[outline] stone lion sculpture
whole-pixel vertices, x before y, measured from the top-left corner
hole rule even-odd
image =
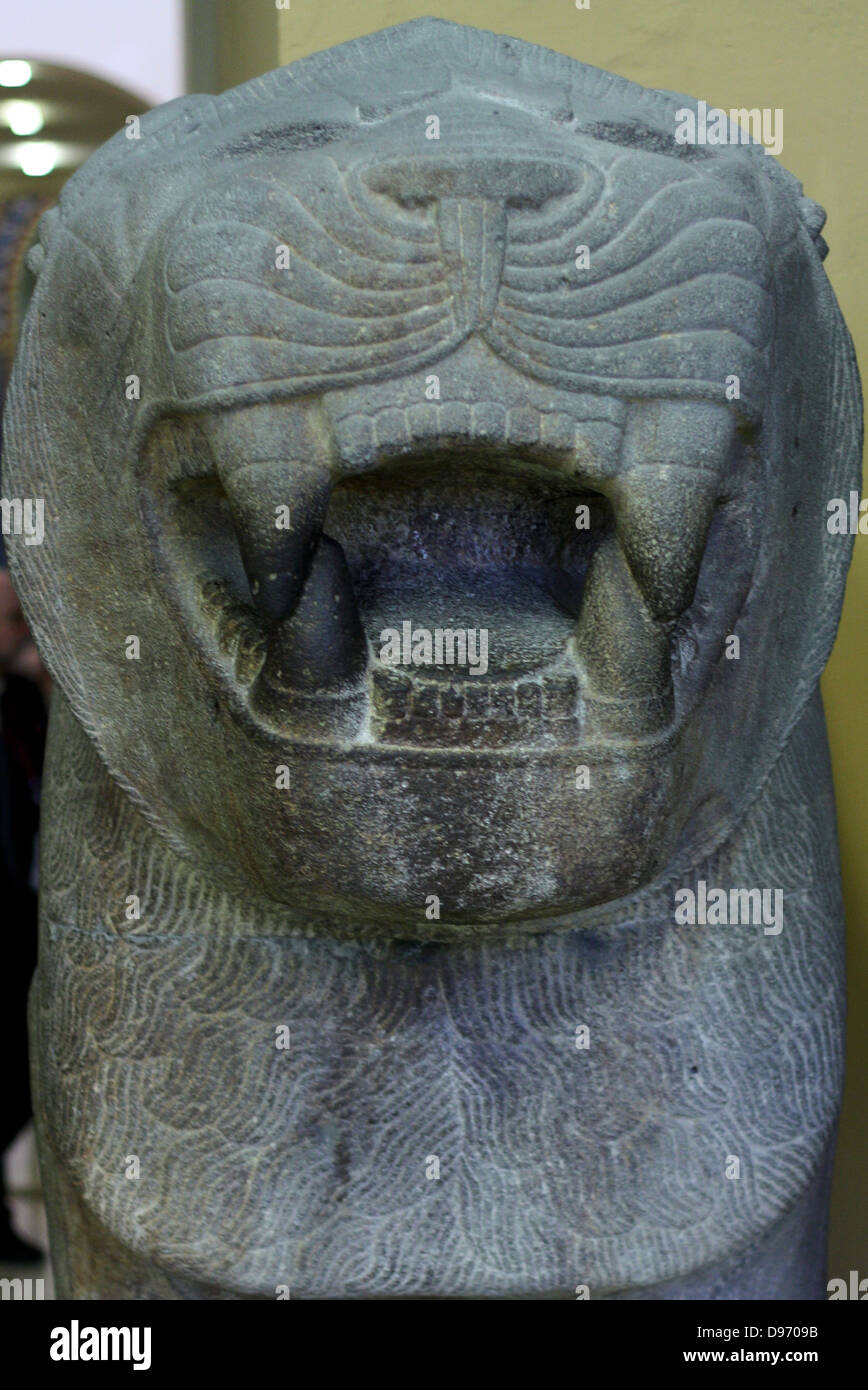
[[[115,136],[70,179],[29,257],[36,282],[13,376],[4,449],[4,496],[45,499],[45,542],[8,537],[13,574],[56,686],[44,794],[40,960],[31,1003],[39,1141],[59,1293],[70,1298],[414,1297],[821,1298],[827,1192],[842,1073],[842,918],[832,790],[818,682],[836,630],[851,542],[826,527],[827,502],[859,485],[860,396],[851,343],[822,265],[822,212],[759,143],[681,144],[672,135],[689,98],[652,91],[521,41],[423,19],[314,55],[221,95],[172,101]]]

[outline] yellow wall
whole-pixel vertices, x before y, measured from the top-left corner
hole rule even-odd
[[[808,194],[828,209],[825,234],[831,248],[826,264],[863,365],[868,361],[868,283],[863,262],[868,241],[868,195],[863,128],[868,47],[868,9],[863,0],[726,0],[590,0],[590,9],[578,11],[573,0],[452,0],[448,3],[414,3],[410,0],[292,0],[289,11],[270,7],[267,0],[218,0],[211,8],[217,23],[216,87],[231,86],[265,69],[388,25],[431,14],[537,42],[645,85],[687,93],[721,107],[782,107],[784,114],[782,163],[800,178]],[[848,1076],[833,1199],[830,1273],[843,1274],[853,1267],[868,1277],[868,1120],[868,1028],[868,839],[866,835],[865,782],[868,777],[868,622],[868,536],[857,540],[841,631],[823,684],[835,772],[849,937],[849,987]],[[201,13],[204,0],[191,0]]]

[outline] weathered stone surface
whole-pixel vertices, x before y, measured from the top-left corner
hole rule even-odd
[[[841,1080],[842,922],[832,795],[817,682],[835,633],[850,546],[826,527],[826,502],[858,485],[860,400],[851,344],[821,264],[820,211],[761,147],[676,145],[676,111],[691,100],[648,90],[514,40],[424,19],[304,60],[217,98],[184,98],[143,118],[140,142],[117,135],[71,179],[32,259],[39,275],[12,382],[3,491],[46,498],[45,544],[8,546],[30,621],[61,690],[52,711],[45,811],[41,960],[32,1003],[42,1150],[61,1291],[83,1297],[379,1296],[541,1296],[691,1297],[820,1297],[825,1197]],[[782,894],[782,924],[684,925],[677,894],[700,885]],[[384,633],[411,631],[473,630],[478,644],[463,666],[389,664]]]

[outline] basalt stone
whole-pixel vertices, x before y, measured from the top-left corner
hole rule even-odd
[[[827,528],[827,501],[858,487],[860,396],[851,343],[822,265],[821,212],[760,144],[679,144],[674,132],[691,99],[653,91],[510,38],[422,19],[299,61],[219,97],[184,97],[143,117],[137,141],[120,132],[70,179],[30,258],[37,280],[14,372],[4,454],[4,495],[45,498],[45,543],[8,538],[13,573],[56,686],[45,785],[40,961],[31,1001],[39,1138],[59,1292],[70,1297],[576,1297],[822,1297],[828,1177],[842,1077],[842,917],[832,792],[818,682],[836,630],[851,542]]]

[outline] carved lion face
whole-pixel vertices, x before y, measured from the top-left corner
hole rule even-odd
[[[39,272],[10,400],[6,491],[46,498],[46,544],[12,549],[18,582],[49,666],[113,774],[176,847],[229,883],[285,904],[289,921],[310,929],[442,936],[514,922],[551,927],[691,862],[729,832],[760,787],[817,679],[833,635],[849,550],[824,527],[826,499],[849,488],[857,462],[858,399],[849,341],[812,241],[816,210],[762,148],[676,146],[674,110],[683,103],[516,42],[480,34],[478,62],[444,37],[434,69],[424,63],[413,24],[294,65],[217,99],[189,98],[144,118],[140,143],[117,136],[76,175],[43,225]]]

